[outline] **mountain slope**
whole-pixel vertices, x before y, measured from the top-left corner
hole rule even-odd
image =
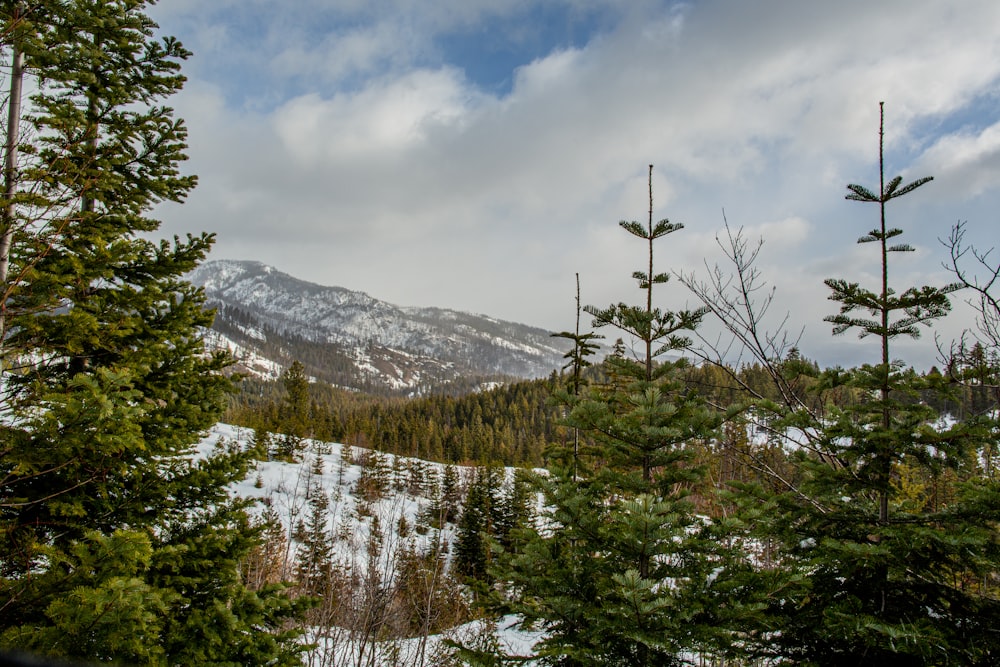
[[[204,263],[188,276],[192,282],[204,288],[210,305],[218,311],[212,339],[218,345],[226,345],[244,357],[271,361],[270,368],[286,366],[295,358],[303,362],[311,375],[332,383],[353,388],[416,391],[464,377],[514,376],[523,378],[544,376],[562,365],[567,343],[539,328],[446,309],[395,306],[361,292],[305,282],[259,262],[218,260]],[[268,368],[267,361],[261,361],[260,367]]]

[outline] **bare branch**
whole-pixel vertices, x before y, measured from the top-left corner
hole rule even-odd
[[[973,291],[973,296],[965,301],[977,311],[975,338],[986,347],[993,349],[1000,349],[1000,296],[997,292],[1000,285],[1000,262],[994,254],[995,248],[983,251],[965,242],[966,222],[960,222],[953,226],[948,239],[939,239],[949,252],[949,261],[942,265],[955,276],[957,282],[961,287]]]
[[[722,324],[724,331],[716,341],[710,341],[698,334],[703,346],[692,351],[703,360],[726,370],[735,381],[754,398],[764,399],[735,372],[745,363],[758,363],[770,377],[786,408],[793,410],[809,410],[782,370],[782,363],[801,338],[802,331],[793,336],[788,332],[789,314],[785,314],[773,330],[766,329],[764,323],[775,299],[776,289],[767,283],[757,265],[764,239],[753,242],[746,237],[742,228],[732,230],[724,214],[724,233],[715,238],[725,257],[728,268],[704,262],[710,278],[701,281],[694,274],[678,275],[679,280],[699,299],[707,310]]]

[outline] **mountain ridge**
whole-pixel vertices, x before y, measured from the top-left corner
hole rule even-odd
[[[230,349],[239,356],[267,359],[271,362],[258,365],[271,370],[255,371],[244,363],[251,374],[274,374],[274,367],[289,365],[299,354],[313,377],[349,388],[412,393],[472,376],[530,378],[544,376],[561,367],[570,344],[541,328],[465,312],[436,307],[397,306],[360,291],[308,282],[257,261],[221,259],[204,262],[187,277],[192,283],[204,289],[208,305],[218,311],[209,344]]]

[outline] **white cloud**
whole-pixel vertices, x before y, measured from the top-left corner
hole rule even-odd
[[[980,195],[987,191],[997,191],[1000,187],[1000,123],[995,123],[978,132],[961,131],[954,134],[941,137],[922,155],[919,161],[920,165],[935,169],[939,180],[944,182],[949,189],[970,196]]]
[[[327,101],[314,93],[293,99],[275,111],[273,117],[275,130],[292,157],[311,165],[318,161],[336,163],[389,153],[402,153],[425,141],[429,133],[440,126],[454,130],[461,128],[463,118],[473,106],[474,98],[463,87],[460,77],[452,70],[427,71],[417,70],[395,80],[375,82],[356,94],[339,94]]]
[[[702,266],[702,257],[712,257],[724,207],[731,223],[765,237],[765,267],[793,315],[814,330],[813,355],[830,339],[821,316],[834,312],[821,279],[865,268],[853,241],[875,223],[874,210],[842,199],[848,182],[877,183],[878,100],[886,100],[888,161],[894,176],[920,155],[914,170],[936,174],[935,194],[913,193],[914,205],[898,205],[910,239],[928,253],[921,261],[938,266],[936,237],[946,235],[948,219],[968,217],[959,196],[1000,199],[1000,118],[942,135],[948,116],[1000,91],[1000,6],[993,2],[884,2],[810,3],[776,0],[753,3],[700,2],[675,8],[657,2],[607,3],[620,13],[618,23],[578,48],[559,47],[511,72],[514,87],[502,99],[483,92],[462,72],[462,62],[428,65],[441,31],[459,27],[488,29],[494,18],[521,10],[529,3],[316,3],[296,5],[296,13],[268,23],[288,4],[262,1],[215,6],[202,18],[202,5],[159,6],[176,25],[193,27],[180,37],[192,48],[211,45],[210,56],[254,62],[266,103],[242,103],[231,80],[199,80],[209,62],[190,68],[193,79],[176,105],[191,127],[191,165],[202,181],[187,207],[165,209],[168,233],[205,228],[220,232],[217,255],[261,259],[309,280],[360,289],[400,304],[452,306],[562,330],[572,318],[573,273],[580,271],[585,301],[599,305],[633,297],[630,275],[643,253],[615,223],[648,215],[647,164],[654,163],[655,219],[667,217],[688,227],[657,252],[667,268]],[[953,193],[946,221],[922,209],[941,192]],[[253,14],[262,39],[248,44],[240,36]],[[312,11],[317,22],[340,16],[325,32],[308,24]]]
[[[542,94],[554,94],[553,87],[564,88],[568,85],[572,85],[572,80],[575,76],[575,71],[579,64],[579,52],[573,49],[556,52],[517,69],[515,76],[514,96],[530,96]]]

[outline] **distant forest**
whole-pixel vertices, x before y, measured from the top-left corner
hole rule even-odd
[[[293,399],[295,379],[287,370],[279,381],[244,378],[236,395],[232,396],[223,419],[229,423],[288,436],[338,442],[446,463],[536,467],[547,465],[550,453],[568,444],[572,430],[561,424],[564,408],[551,400],[556,391],[567,388],[571,377],[556,372],[544,379],[522,380],[507,377],[501,382],[471,378],[438,388],[433,395],[408,398],[341,389],[322,382],[307,382],[300,377],[308,398],[297,407]],[[687,389],[724,412],[749,402],[753,394],[775,401],[779,400],[774,383],[762,366],[752,363],[737,369],[690,364],[682,374]],[[817,411],[853,406],[862,398],[859,390],[846,387],[827,389],[819,385],[820,367],[793,350],[784,366],[800,399]],[[941,414],[963,419],[983,412],[997,403],[996,390],[986,385],[955,382],[944,397],[939,391],[898,397],[904,402],[925,402]],[[584,380],[592,385],[608,382],[608,372],[603,363],[585,369]],[[941,370],[933,366],[924,376],[942,378]]]

